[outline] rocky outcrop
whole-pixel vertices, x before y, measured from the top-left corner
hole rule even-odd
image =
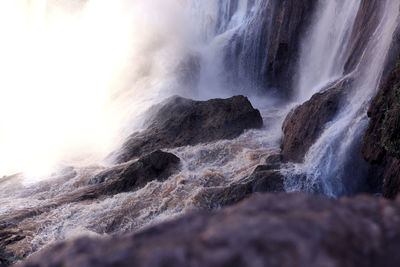
[[[122,164],[106,170],[100,173],[93,178],[89,180],[88,185],[82,187],[71,193],[67,193],[55,199],[49,199],[46,205],[18,210],[0,215],[0,263],[8,263],[20,258],[27,256],[28,251],[19,249],[19,241],[23,240],[26,238],[30,239],[34,237],[34,229],[41,226],[36,225],[34,221],[34,217],[47,213],[61,206],[78,202],[96,200],[114,195],[120,193],[137,190],[143,187],[148,183],[152,181],[164,181],[174,172],[179,168],[180,159],[173,154],[160,151],[155,151],[137,160]],[[21,227],[21,222],[25,222]]]
[[[231,43],[226,49],[225,64],[231,74],[229,78],[233,84],[241,86],[251,84],[255,87],[271,90],[271,88],[276,88],[278,95],[287,97],[292,93],[290,90],[293,77],[299,56],[300,50],[301,39],[307,28],[311,23],[317,1],[313,0],[302,1],[296,0],[289,0],[285,1],[277,0],[264,0],[259,2],[251,19],[244,29],[240,29],[232,38]]]
[[[218,208],[235,204],[247,198],[255,193],[276,192],[284,192],[284,177],[280,172],[280,163],[276,161],[271,162],[267,160],[266,164],[257,166],[251,175],[229,185],[224,187],[219,187],[205,188],[195,197],[202,200],[195,201],[198,203],[203,203],[204,207],[203,208],[212,210]]]
[[[400,257],[397,252],[400,248],[400,203],[369,196],[360,196],[355,198],[335,200],[321,196],[297,194],[285,194],[281,193],[255,196],[235,206],[212,213],[203,212],[186,215],[180,219],[158,225],[137,234],[107,239],[97,239],[83,238],[58,244],[30,258],[19,266],[155,266],[280,266],[341,266],[400,266]]]
[[[88,181],[88,186],[74,192],[66,195],[56,201],[57,205],[68,203],[94,199],[104,196],[111,196],[120,193],[137,190],[143,187],[148,183],[152,181],[164,181],[179,168],[180,159],[173,154],[164,152],[158,150],[153,152],[138,159],[124,164],[118,165],[110,169],[105,170]]]
[[[321,134],[325,124],[334,118],[337,112],[342,95],[351,90],[351,81],[344,80],[328,89],[323,90],[315,95],[308,101],[304,103],[293,111],[286,119],[283,127],[284,133],[284,139],[282,145],[282,161],[302,162],[305,155],[311,146]],[[369,39],[379,24],[384,5],[384,1],[374,0],[362,0],[357,14],[350,38],[350,42],[347,49],[344,71],[344,75],[352,73],[351,75],[358,75],[355,70],[359,64],[365,64],[363,57],[364,52],[369,42]],[[399,47],[393,44],[390,53],[394,53]],[[388,67],[392,63],[390,57],[387,64]]]
[[[102,172],[94,177],[89,182],[89,184],[98,184],[102,188],[100,194],[108,195],[135,190],[144,186],[149,182],[154,180],[163,181],[169,177],[173,172],[177,170],[180,159],[173,154],[164,152],[158,150],[131,163],[120,165]]]
[[[377,95],[372,102],[368,112],[370,119],[369,125],[366,131],[362,148],[363,154],[366,160],[375,167],[374,173],[371,177],[376,180],[375,183],[383,183],[383,194],[385,197],[394,198],[398,193],[400,189],[400,64],[398,64],[381,87]]]
[[[206,101],[196,101],[187,99],[180,97],[173,97],[167,100],[155,113],[147,123],[148,127],[144,131],[132,134],[124,144],[121,150],[117,152],[117,162],[122,163],[158,149],[178,147],[182,146],[193,145],[224,139],[232,139],[237,137],[247,129],[256,128],[260,128],[263,124],[261,116],[258,110],[254,109],[248,99],[243,96],[235,96],[228,99],[214,99]]]
[[[345,92],[345,90],[351,86],[351,81],[346,79],[329,85],[327,88],[316,94],[309,100],[291,111],[283,123],[283,129],[284,137],[281,145],[282,153],[282,160],[286,162],[302,162],[306,153],[322,132],[326,123],[332,120],[336,114],[337,114],[340,102]]]

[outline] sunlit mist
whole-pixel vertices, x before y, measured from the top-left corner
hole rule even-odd
[[[122,140],[121,129],[139,112],[152,103],[151,99],[159,94],[156,77],[167,76],[169,67],[165,58],[171,57],[177,48],[173,45],[165,44],[159,40],[164,28],[174,28],[176,36],[187,34],[179,29],[178,19],[172,11],[170,16],[175,16],[174,20],[168,19],[169,26],[163,19],[154,20],[158,15],[150,5],[172,5],[172,1],[125,1],[95,0],[87,1],[5,0],[0,2],[0,172],[0,176],[21,171],[35,174],[48,172],[60,164],[89,164],[102,159]],[[156,52],[160,54],[156,62],[148,61],[149,57]]]

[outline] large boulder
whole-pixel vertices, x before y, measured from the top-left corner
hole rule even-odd
[[[400,249],[400,203],[370,196],[361,196],[354,198],[336,200],[314,195],[280,193],[255,196],[235,206],[211,213],[203,212],[186,215],[182,218],[155,226],[137,234],[107,239],[99,239],[83,238],[58,244],[31,257],[19,266],[35,267],[44,266],[164,266],[268,266],[272,267],[319,266],[355,266],[400,266],[400,257],[397,253]]]
[[[243,96],[235,96],[228,99],[214,99],[206,101],[196,101],[179,97],[173,97],[169,99],[152,115],[147,123],[147,129],[143,131],[132,134],[123,145],[120,151],[116,152],[116,161],[120,163],[125,162],[142,155],[160,149],[177,147],[209,142],[222,139],[232,139],[237,137],[247,129],[258,128],[262,127],[263,122],[259,111],[253,108],[251,104],[247,98]]]
[[[322,133],[326,123],[332,120],[338,111],[341,100],[346,88],[350,87],[350,80],[346,79],[335,82],[320,92],[313,95],[311,99],[291,111],[283,123],[283,129],[284,137],[281,145],[282,153],[282,160],[285,162],[302,162],[305,155],[321,134]]]

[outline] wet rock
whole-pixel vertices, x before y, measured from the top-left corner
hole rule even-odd
[[[113,194],[135,190],[144,186],[149,182],[154,180],[163,181],[169,177],[174,172],[178,169],[180,159],[173,154],[164,152],[158,150],[143,157],[136,161],[126,164],[121,165],[105,171],[97,175],[89,181],[89,184],[101,184],[101,194]]]
[[[272,192],[280,192],[284,191],[284,176],[279,172],[280,165],[276,163],[274,164],[259,165],[250,176],[244,178],[237,182],[235,182],[228,186],[222,187],[207,188],[201,191],[196,197],[201,200],[196,202],[204,204],[206,209],[214,209],[235,204],[255,193]]]
[[[285,162],[302,162],[306,153],[318,138],[322,132],[326,123],[332,120],[338,111],[341,99],[347,88],[351,87],[349,79],[345,79],[334,83],[330,85],[324,90],[316,94],[308,101],[291,111],[285,120],[283,126],[284,137],[281,145],[282,151],[282,160]]]
[[[284,191],[284,183],[282,174],[279,171],[279,166],[273,165],[259,165],[250,177],[252,181],[252,192],[280,192]]]
[[[273,154],[269,156],[268,156],[265,161],[266,164],[280,164],[281,162],[281,154]]]
[[[254,109],[248,99],[243,96],[235,96],[228,99],[214,99],[206,101],[196,101],[187,99],[180,97],[173,97],[168,100],[155,113],[147,124],[147,129],[141,132],[132,134],[125,143],[120,151],[117,152],[117,162],[122,163],[158,149],[178,147],[182,146],[193,145],[224,139],[232,139],[237,137],[247,129],[258,128],[262,127],[263,122],[260,114],[258,110]]]
[[[360,5],[355,21],[353,28],[352,34],[350,38],[350,42],[347,60],[345,66],[345,73],[347,74],[354,70],[354,69],[359,62],[365,49],[368,44],[369,39],[371,35],[375,30],[379,23],[380,15],[384,6],[384,2],[377,0],[361,0]]]
[[[12,252],[7,251],[7,247],[13,245],[17,242],[25,238],[25,236],[23,232],[16,227],[15,226],[6,224],[2,222],[0,225],[0,266],[6,266],[11,264],[18,258],[14,257],[14,256]]]
[[[79,202],[96,200],[114,195],[119,193],[137,190],[143,187],[148,183],[152,181],[164,181],[174,172],[179,168],[180,159],[173,154],[160,151],[155,151],[137,160],[122,164],[102,172],[90,180],[88,185],[78,189],[71,193],[67,193],[57,198],[49,200],[46,205],[18,210],[0,215],[0,262],[8,263],[12,259],[22,258],[31,253],[20,247],[20,241],[26,238],[32,239],[40,226],[34,222],[34,217],[47,213],[63,205]],[[24,227],[20,227],[22,222],[24,222]]]
[[[370,119],[369,125],[364,136],[362,151],[365,158],[374,168],[373,173],[370,178],[370,183],[377,184],[383,184],[382,192],[385,197],[393,198],[400,192],[400,66],[399,62],[381,87],[377,95],[372,102],[368,112]]]
[[[289,97],[293,92],[291,91],[293,79],[293,74],[296,70],[300,53],[301,44],[301,40],[311,23],[318,1],[314,0],[301,1],[297,0],[290,0],[286,1],[276,0],[263,0],[258,2],[257,7],[251,19],[244,29],[239,30],[233,37],[229,46],[226,46],[225,65],[231,75],[227,78],[235,85],[241,87],[251,85],[262,90],[268,90],[275,89],[278,96]]]
[[[58,244],[31,257],[20,266],[182,266],[294,266],[349,266],[400,266],[400,256],[396,252],[400,250],[400,203],[368,196],[335,200],[323,196],[281,193],[277,194],[257,195],[235,206],[211,213],[203,212],[186,215],[182,218],[155,226],[137,234],[107,239],[97,239],[83,238]]]

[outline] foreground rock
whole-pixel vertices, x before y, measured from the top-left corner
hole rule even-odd
[[[179,168],[180,159],[173,154],[160,151],[155,151],[137,160],[126,163],[104,171],[100,173],[89,181],[87,185],[72,192],[53,199],[49,199],[46,205],[18,210],[0,215],[0,263],[11,263],[17,259],[25,257],[34,251],[28,251],[21,245],[24,241],[29,240],[35,237],[35,233],[41,229],[41,226],[35,222],[35,217],[48,213],[61,206],[79,202],[98,200],[121,193],[138,190],[151,181],[164,181]]]
[[[371,175],[372,182],[379,184],[383,182],[383,187],[382,191],[384,196],[389,198],[393,198],[400,192],[400,66],[398,63],[396,68],[395,68],[381,87],[378,94],[373,101],[368,112],[370,118],[370,122],[364,137],[364,141],[362,150],[365,158],[369,163],[375,167],[373,175]]]
[[[122,237],[103,240],[84,238],[78,240],[61,243],[30,258],[22,266],[179,266],[317,266],[400,266],[400,257],[397,252],[400,248],[400,203],[367,196],[361,196],[350,199],[335,200],[320,196],[281,193],[255,196],[236,206],[212,213],[198,213],[187,215],[180,219],[153,227],[138,234]]]
[[[135,133],[130,136],[123,146],[117,157],[117,162],[122,163],[158,149],[178,147],[182,146],[193,145],[224,139],[232,139],[237,137],[247,129],[258,128],[262,127],[263,122],[259,111],[253,108],[251,104],[247,98],[243,96],[235,96],[228,99],[214,99],[206,101],[195,101],[179,97],[172,97],[156,111],[147,124],[147,129],[141,132]]]
[[[349,80],[346,79],[332,84],[321,92],[316,94],[308,101],[294,109],[287,117],[283,125],[284,138],[281,145],[282,151],[282,160],[286,162],[288,161],[295,162],[302,162],[306,153],[322,133],[326,123],[332,120],[338,111],[341,100],[346,88],[351,86]]]

